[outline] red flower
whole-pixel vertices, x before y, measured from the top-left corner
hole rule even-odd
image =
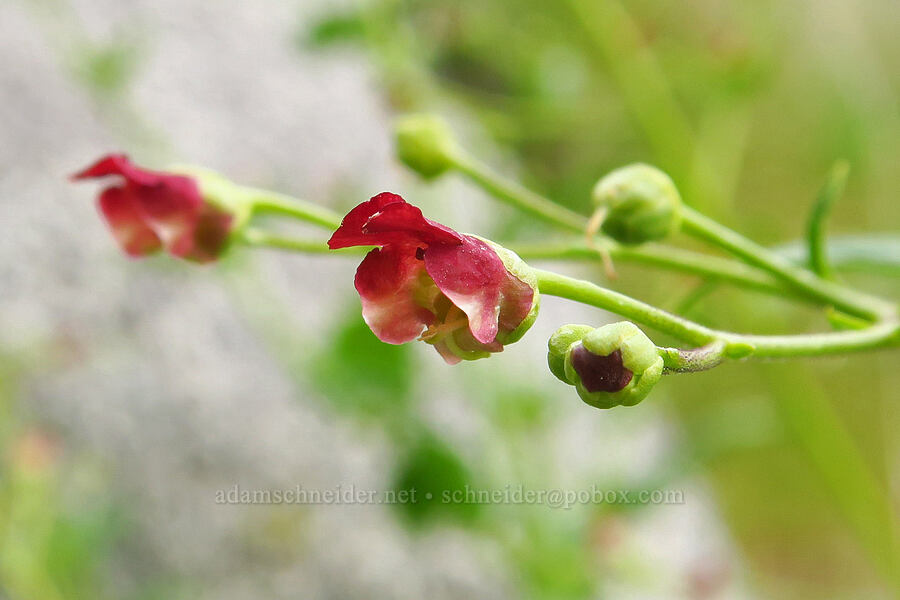
[[[208,262],[216,259],[224,249],[232,223],[232,215],[205,201],[195,180],[186,176],[148,171],[133,165],[124,154],[112,154],[104,157],[86,169],[71,177],[76,180],[117,176],[123,178],[120,185],[108,187],[99,195],[99,207],[115,238],[126,253],[136,257],[154,253],[163,248],[175,256],[199,262]]]
[[[387,343],[400,344],[419,338],[433,345],[448,363],[484,357],[489,353],[502,351],[504,344],[516,341],[530,325],[536,315],[538,297],[534,280],[528,280],[527,267],[512,253],[474,236],[462,234],[424,217],[418,208],[405,202],[399,195],[384,192],[359,205],[348,213],[328,243],[331,249],[359,246],[381,246],[369,252],[357,270],[355,286],[361,297],[364,319],[378,338]]]

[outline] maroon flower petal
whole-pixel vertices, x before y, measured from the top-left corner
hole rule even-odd
[[[422,261],[415,258],[415,246],[392,245],[370,251],[358,267],[355,280],[355,286],[361,298],[363,317],[370,328],[381,341],[393,344],[401,344],[417,339],[434,319],[434,315],[421,305],[430,305],[431,299],[423,298],[430,283]]]
[[[398,234],[405,237],[410,241],[428,244],[442,244],[459,245],[462,241],[462,236],[453,230],[436,222],[424,217],[419,207],[403,202],[390,204],[370,218],[363,228],[364,233],[379,237],[385,235]]]
[[[469,328],[474,338],[485,345],[494,341],[499,329],[500,304],[503,288],[507,281],[508,273],[497,253],[484,242],[472,236],[462,236],[462,245],[430,245],[424,256],[425,268],[439,289],[459,308],[468,316]]]
[[[176,256],[184,257],[191,253],[194,232],[205,203],[196,182],[191,178],[173,175],[162,175],[151,185],[126,185],[126,189],[136,197],[138,205],[147,223],[163,241],[168,251]]]
[[[131,256],[143,256],[158,251],[162,246],[162,242],[153,230],[145,223],[142,215],[131,194],[127,193],[123,188],[113,187],[105,190],[101,195],[99,201],[99,207],[112,232],[113,236],[125,252]]]
[[[387,192],[383,192],[356,206],[343,218],[341,224],[328,241],[329,249],[336,249],[364,245],[375,245],[363,232],[363,228],[372,216],[380,211],[387,205],[405,202],[400,196]]]
[[[330,249],[334,249],[355,246],[398,244],[420,244],[425,245],[435,243],[459,244],[462,237],[451,229],[425,218],[418,208],[405,202],[401,196],[388,192],[384,192],[357,206],[346,215],[328,243]]]
[[[580,378],[585,389],[592,393],[602,391],[612,393],[622,390],[629,384],[633,377],[633,372],[623,365],[622,353],[618,349],[606,356],[593,354],[580,344],[572,350],[572,365]]]
[[[103,157],[90,166],[71,176],[72,181],[93,178],[100,178],[108,176],[117,175],[124,177],[127,181],[139,185],[153,185],[157,180],[158,174],[141,169],[132,164],[127,156],[123,154],[111,154]]]

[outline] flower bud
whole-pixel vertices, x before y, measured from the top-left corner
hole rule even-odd
[[[432,115],[422,114],[402,116],[395,124],[396,154],[399,160],[426,179],[434,178],[442,174],[452,167],[454,156],[457,152],[456,144],[450,129],[443,120]]]
[[[642,401],[662,375],[663,360],[654,344],[637,326],[629,322],[619,322],[594,329],[584,325],[565,325],[551,337],[549,344],[548,362],[552,371],[559,379],[576,387],[579,395],[586,404],[599,408],[611,408],[619,405],[632,406]]]
[[[599,180],[592,192],[593,202],[598,211],[606,210],[601,228],[603,232],[623,244],[634,245],[665,238],[680,226],[681,199],[675,184],[666,173],[649,165],[637,163],[614,170]]]

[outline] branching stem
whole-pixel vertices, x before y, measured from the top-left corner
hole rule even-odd
[[[667,312],[640,301],[589,282],[544,270],[536,270],[541,293],[565,298],[607,310],[670,335],[698,347],[714,344],[700,355],[697,351],[689,351],[678,357],[670,352],[663,355],[669,369],[676,371],[702,370],[714,366],[720,359],[749,357],[768,358],[782,358],[825,355],[866,350],[888,346],[900,346],[900,321],[894,318],[879,322],[865,329],[839,332],[776,336],[747,335],[711,329],[688,319]]]

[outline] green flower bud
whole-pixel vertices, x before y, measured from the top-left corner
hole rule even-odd
[[[583,325],[565,325],[551,337],[549,344],[548,362],[551,370],[559,379],[574,386],[584,402],[598,408],[611,408],[619,405],[632,406],[642,401],[663,374],[663,360],[654,344],[637,326],[629,322],[619,322],[594,329]]]
[[[666,173],[649,165],[637,163],[614,170],[602,178],[593,189],[592,198],[597,211],[606,211],[601,228],[603,232],[623,244],[632,245],[662,239],[677,230],[680,224],[682,202],[676,186]]]
[[[440,118],[426,114],[416,114],[402,117],[397,120],[395,126],[396,153],[399,160],[426,179],[430,179],[441,175],[453,166],[453,158],[458,151],[453,135],[446,123]]]

